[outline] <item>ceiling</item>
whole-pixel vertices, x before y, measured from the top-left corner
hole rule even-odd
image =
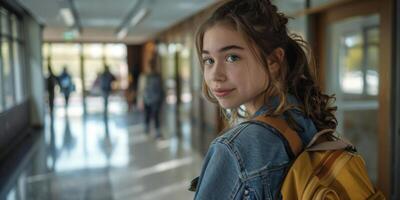
[[[76,10],[81,28],[81,32],[78,37],[74,39],[75,41],[96,42],[121,42],[133,44],[137,44],[142,43],[168,28],[216,2],[216,0],[71,0]],[[65,41],[65,32],[71,30],[66,24],[61,15],[60,10],[68,0],[17,0],[20,4],[32,14],[37,19],[45,25],[44,36],[44,41]],[[136,14],[137,10],[135,7],[146,7],[149,11],[142,21],[133,27],[129,24],[127,36],[122,39],[118,39],[116,33],[118,28],[131,13]]]

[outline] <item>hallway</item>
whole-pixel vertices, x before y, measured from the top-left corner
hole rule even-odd
[[[35,139],[32,149],[28,150],[30,155],[26,160],[19,164],[25,163],[25,167],[19,171],[17,178],[9,184],[14,185],[7,195],[7,199],[13,200],[24,199],[36,199],[40,200],[51,199],[139,199],[192,199],[194,193],[187,191],[191,179],[199,173],[201,165],[201,155],[193,150],[190,143],[189,134],[184,134],[190,129],[183,129],[181,139],[176,138],[173,131],[167,129],[165,122],[163,130],[164,140],[155,140],[153,136],[145,135],[142,123],[142,113],[138,111],[128,113],[118,112],[125,105],[121,98],[114,97],[109,106],[115,110],[110,113],[109,119],[105,121],[101,113],[89,114],[86,118],[81,115],[73,115],[74,111],[80,107],[72,104],[66,117],[62,106],[57,107],[53,123],[47,114],[45,132]],[[172,118],[173,112],[168,112],[169,107],[165,106],[164,119]],[[26,184],[26,186],[21,187],[20,184]]]
[[[204,37],[196,33],[203,23],[223,0],[97,0],[1,0],[0,8],[0,200],[147,200],[170,200],[193,199],[194,193],[187,190],[192,179],[198,176],[211,142],[230,126],[235,116],[231,108],[223,110],[213,98],[213,88],[205,88],[203,50]],[[308,0],[264,1],[240,1],[240,4],[267,2],[276,6],[277,11],[286,15],[289,20],[278,20],[288,33],[281,46],[284,50],[282,68],[301,70],[316,64],[316,70],[309,72],[318,79],[318,86],[323,94],[334,95],[336,102],[326,102],[326,106],[336,106],[337,134],[355,145],[360,155],[364,157],[368,173],[374,185],[383,192],[388,200],[400,199],[400,122],[400,56],[400,0]],[[144,92],[148,86],[148,77],[154,73],[161,78],[155,89],[151,89],[163,104],[161,111],[161,139],[157,139],[153,125],[148,136],[145,132],[143,111],[137,108],[144,103]],[[309,44],[307,64],[300,68],[292,68],[291,41],[303,40]],[[260,34],[249,43],[256,46],[269,35]],[[244,102],[238,113],[250,117]],[[218,87],[236,89],[236,83]],[[104,118],[103,109],[108,106],[108,118]],[[233,52],[224,52],[225,62]],[[110,94],[108,104],[102,101]],[[49,116],[54,104],[54,117]],[[212,25],[205,27],[206,33]],[[306,108],[309,113],[314,107]],[[64,104],[70,105],[66,111]],[[287,88],[290,95],[293,89]],[[242,80],[242,73],[237,80]]]

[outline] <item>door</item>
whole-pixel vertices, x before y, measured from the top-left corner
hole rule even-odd
[[[377,159],[378,145],[377,141],[378,123],[378,116],[379,70],[378,66],[379,58],[379,14],[353,17],[333,23],[328,26],[327,45],[327,58],[325,76],[326,89],[329,94],[336,94],[336,103],[338,107],[337,117],[338,121],[338,133],[343,135],[356,145],[359,151],[364,158],[367,164],[367,169],[373,182],[376,183],[377,179]]]
[[[391,14],[384,9],[390,10],[386,1],[368,0],[366,1],[350,1],[345,4],[332,6],[314,15],[316,36],[315,44],[317,55],[317,60],[320,65],[319,74],[322,78],[321,82],[327,94],[335,94],[338,108],[336,114],[338,121],[338,134],[348,139],[357,147],[358,151],[365,159],[368,172],[374,184],[388,196],[390,187],[390,122],[390,98],[390,65],[391,59],[390,26],[387,22]]]

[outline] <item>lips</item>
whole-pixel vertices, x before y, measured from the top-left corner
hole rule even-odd
[[[213,90],[214,95],[217,97],[219,97],[219,98],[228,96],[233,90],[236,90],[234,89],[215,89],[217,90]]]

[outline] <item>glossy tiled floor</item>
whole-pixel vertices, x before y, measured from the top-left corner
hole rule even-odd
[[[45,132],[37,136],[33,145],[25,159],[16,168],[15,182],[9,183],[10,188],[2,192],[5,198],[9,200],[16,200],[35,199],[39,200],[54,199],[75,199],[79,200],[100,199],[120,199],[151,200],[167,199],[176,200],[193,198],[193,193],[187,190],[190,180],[199,173],[201,165],[201,155],[191,149],[190,140],[190,124],[183,122],[182,136],[179,140],[175,135],[174,124],[167,124],[174,121],[171,108],[165,106],[164,115],[163,140],[155,140],[152,135],[146,135],[143,131],[141,112],[137,111],[128,113],[125,112],[124,102],[116,98],[111,102],[108,120],[104,119],[102,112],[93,108],[85,118],[80,111],[79,104],[71,104],[67,116],[62,106],[57,109],[52,124],[49,116],[47,116]],[[89,105],[96,106],[95,101]]]

